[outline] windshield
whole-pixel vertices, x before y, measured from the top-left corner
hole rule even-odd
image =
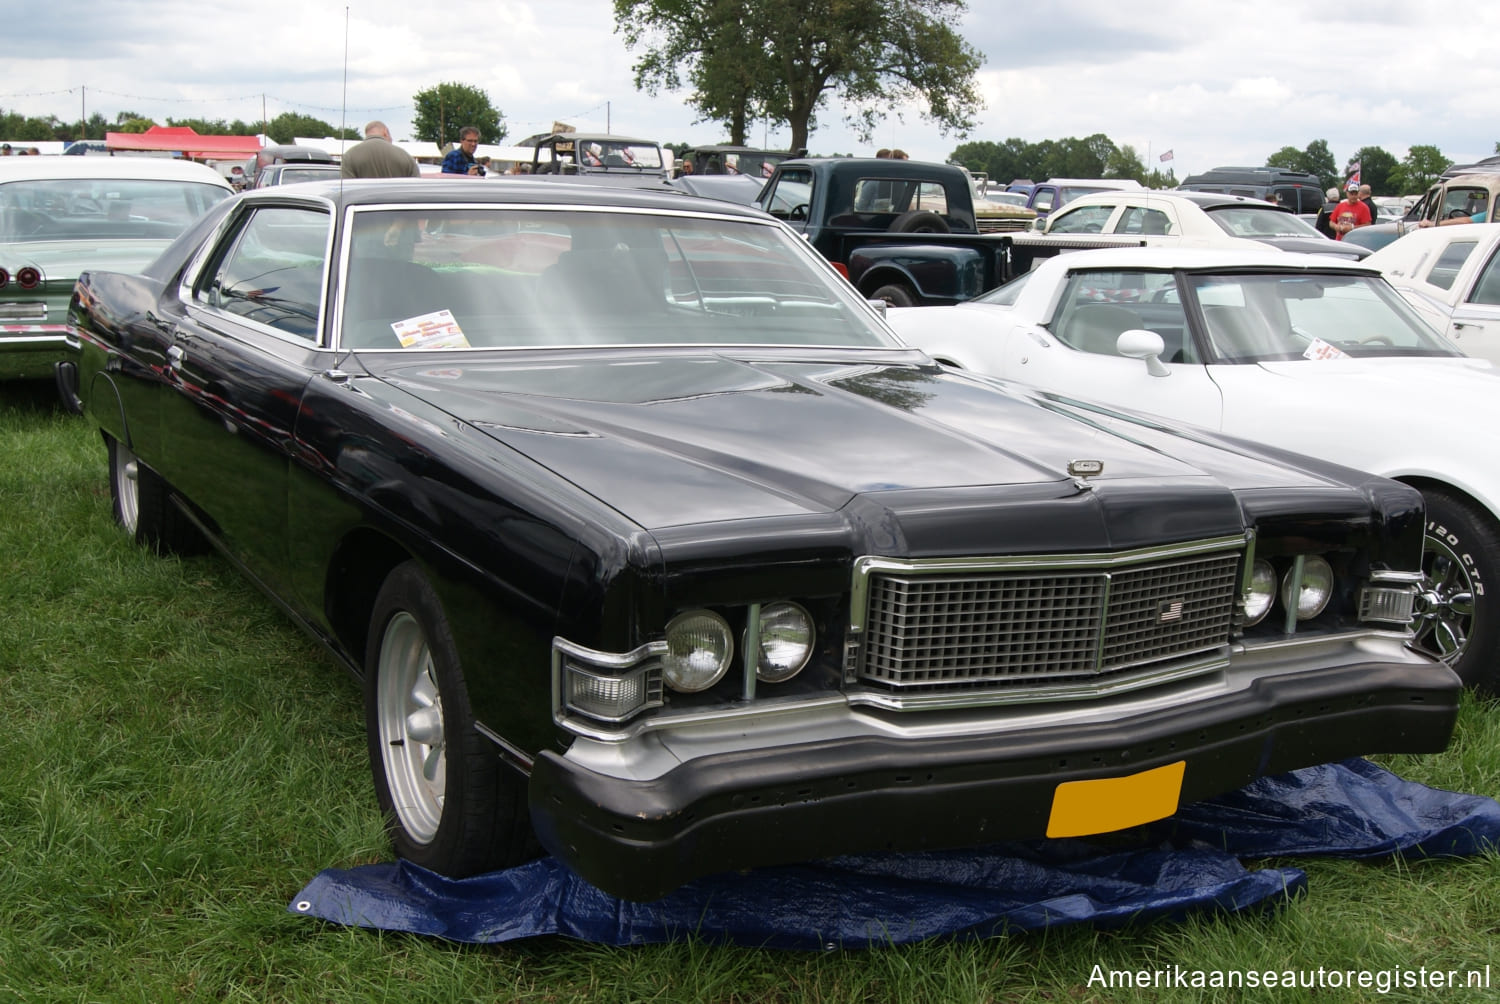
[[[820,345],[881,347],[895,345],[861,297],[800,240],[778,226],[755,221],[627,212],[443,206],[409,210],[358,209],[346,241],[347,275],[343,282],[342,345],[362,349],[419,349],[652,344]]]
[[[1301,237],[1324,238],[1317,230],[1294,214],[1266,206],[1244,205],[1233,205],[1206,209],[1208,215],[1221,229],[1231,236],[1253,239],[1260,239],[1280,237]]]
[[[660,170],[664,166],[660,148],[653,145],[606,141],[587,141],[582,143],[576,161],[586,168]]]
[[[213,205],[231,194],[228,188],[191,182],[91,178],[18,181],[0,185],[0,241],[50,241],[171,240]]]
[[[1325,361],[1349,357],[1398,356],[1456,356],[1462,354],[1442,340],[1381,277],[1334,274],[1285,275],[1263,274],[1190,274],[1186,278],[1201,307],[1212,352],[1222,361],[1237,363],[1301,359]]]

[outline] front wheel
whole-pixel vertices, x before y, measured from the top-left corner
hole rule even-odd
[[[1425,490],[1427,525],[1423,562],[1424,581],[1414,614],[1415,648],[1451,665],[1466,685],[1491,696],[1500,692],[1500,615],[1496,610],[1497,594],[1485,592],[1500,581],[1500,532],[1491,518],[1470,501],[1440,490]]]
[[[382,586],[372,612],[367,645],[365,691],[368,749],[377,796],[396,854],[430,870],[456,878],[517,864],[539,854],[530,827],[524,779],[500,762],[495,750],[477,731],[453,638],[437,595],[416,564],[410,561],[393,570]]]

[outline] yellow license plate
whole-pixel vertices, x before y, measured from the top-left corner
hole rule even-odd
[[[1047,828],[1048,837],[1074,837],[1115,831],[1168,817],[1177,811],[1186,761],[1180,761],[1123,777],[1064,782],[1057,786]]]

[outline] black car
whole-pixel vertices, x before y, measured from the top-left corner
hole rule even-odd
[[[526,182],[497,185],[404,180],[308,184],[243,194],[214,209],[141,276],[86,273],[71,306],[82,350],[59,380],[104,438],[116,518],[138,541],[168,551],[214,544],[363,681],[374,784],[398,854],[452,876],[499,868],[547,849],[607,892],[651,899],[700,874],[860,850],[959,846],[1009,837],[1086,835],[1137,825],[1264,775],[1366,752],[1442,750],[1453,726],[1461,687],[1452,670],[1407,648],[1423,543],[1422,499],[1413,488],[1337,466],[1142,422],[1099,421],[1097,410],[947,370],[897,340],[872,308],[790,228],[754,210],[670,193]]]

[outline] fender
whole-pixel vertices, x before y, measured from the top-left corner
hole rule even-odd
[[[924,304],[949,304],[969,299],[984,291],[985,258],[976,248],[930,244],[870,244],[851,250],[847,262],[851,281],[866,294],[875,286],[897,280],[897,276],[914,290]]]

